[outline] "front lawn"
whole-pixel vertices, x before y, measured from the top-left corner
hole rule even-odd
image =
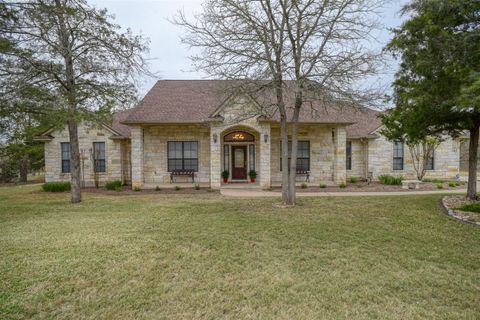
[[[219,319],[475,319],[480,313],[480,228],[451,219],[438,209],[439,196],[302,198],[298,207],[287,209],[273,208],[278,199],[230,199],[214,193],[171,195],[156,194],[120,197],[101,194],[85,194],[83,203],[73,206],[68,203],[69,194],[42,193],[39,186],[0,187],[0,319],[36,318],[41,319],[152,319]]]

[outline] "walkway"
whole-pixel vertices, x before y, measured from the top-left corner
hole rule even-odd
[[[419,195],[444,194],[459,194],[466,193],[467,189],[459,189],[455,190],[445,190],[423,191],[412,191],[378,192],[297,192],[297,196],[302,197],[337,197],[360,196],[396,196]],[[225,196],[234,197],[281,197],[281,192],[277,191],[267,191],[259,189],[243,189],[221,188],[220,193]]]

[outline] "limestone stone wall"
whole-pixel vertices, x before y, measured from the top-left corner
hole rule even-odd
[[[370,139],[368,146],[368,168],[369,172],[373,172],[374,179],[383,174],[397,175],[401,175],[407,178],[416,178],[416,174],[413,165],[412,158],[407,146],[404,147],[404,170],[393,170],[393,144],[382,136],[376,139]],[[453,178],[459,171],[459,164],[460,150],[458,141],[447,137],[435,150],[435,161],[434,170],[428,170],[425,177],[432,177],[448,179]]]
[[[122,140],[111,140],[112,133],[103,127],[89,125],[88,123],[83,123],[78,126],[79,144],[82,160],[81,164],[82,172],[82,180],[84,180],[84,185],[88,187],[94,185],[93,159],[92,158],[93,142],[105,142],[106,162],[106,173],[98,173],[100,184],[104,184],[105,181],[116,180],[122,180],[122,155],[121,148]],[[64,181],[70,181],[70,173],[61,173],[61,142],[69,142],[69,138],[68,127],[61,130],[56,130],[49,134],[55,138],[45,143],[45,182]]]
[[[362,179],[366,178],[365,154],[366,142],[364,142],[359,139],[347,139],[347,141],[351,141],[352,149],[352,153],[351,155],[352,159],[352,163],[351,170],[346,170],[347,177],[356,177]]]
[[[334,181],[334,167],[335,149],[334,141],[332,137],[332,126],[320,125],[301,125],[299,131],[298,140],[310,140],[310,182],[315,184]],[[277,125],[271,128],[271,171],[272,183],[276,185],[281,184],[280,157],[280,127]],[[297,177],[297,181],[304,181],[306,177],[301,176]],[[342,147],[344,156],[344,143]],[[345,163],[342,163],[339,168]]]
[[[143,128],[143,182],[146,187],[153,187],[156,185],[170,182],[170,174],[168,171],[168,163],[167,158],[168,152],[167,141],[198,141],[199,170],[196,174],[195,181],[201,183],[210,182],[210,130],[206,125],[194,124],[190,125],[166,125],[152,126]],[[187,181],[187,178],[177,177],[177,181]],[[134,144],[133,135],[132,136],[132,144]]]

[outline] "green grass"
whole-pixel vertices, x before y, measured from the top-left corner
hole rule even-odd
[[[480,228],[451,219],[438,209],[438,196],[299,198],[299,206],[292,208],[275,208],[276,198],[231,199],[214,193],[199,195],[155,195],[113,196],[85,193],[83,203],[71,206],[68,193],[51,194],[36,191],[38,186],[0,188],[0,319],[79,319],[183,319],[475,319],[480,313]]]

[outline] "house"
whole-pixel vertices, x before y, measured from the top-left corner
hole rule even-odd
[[[223,183],[221,176],[222,171],[229,171],[229,182],[247,182],[250,169],[257,172],[256,184],[263,188],[280,185],[282,168],[281,163],[280,128],[277,114],[272,106],[271,94],[261,93],[257,95],[247,94],[241,91],[227,93],[227,82],[219,80],[163,80],[157,82],[136,107],[116,114],[112,125],[92,126],[83,122],[79,127],[82,175],[82,180],[86,186],[111,180],[117,180],[143,188],[153,188],[158,185],[176,185],[181,182],[192,183],[189,174],[193,172],[194,183],[220,188]],[[377,116],[379,112],[363,107],[327,103],[319,99],[306,102],[300,115],[297,169],[303,173],[298,175],[299,183],[305,181],[312,185],[344,183],[351,176],[365,178],[372,176],[374,180],[381,174],[401,175],[407,177],[415,175],[409,151],[402,142],[388,142],[379,132],[381,124]],[[49,130],[37,139],[45,141],[45,161],[46,181],[56,181],[69,180],[70,162],[69,158],[68,131],[64,130]],[[458,141],[448,138],[437,147],[430,161],[427,176],[442,178],[451,178],[459,172],[460,151]],[[287,97],[286,104],[292,106],[293,100]]]

